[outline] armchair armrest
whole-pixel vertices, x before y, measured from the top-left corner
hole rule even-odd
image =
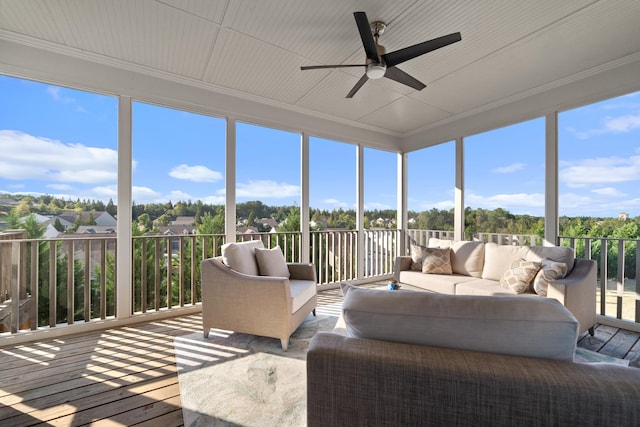
[[[395,260],[394,267],[394,279],[399,282],[399,277],[400,271],[405,271],[410,269],[411,265],[411,257],[409,256],[397,256]]]
[[[596,297],[597,275],[597,262],[594,260],[576,258],[574,267],[570,273],[564,278],[551,281],[548,288],[547,297],[556,299],[562,303],[576,317],[580,324],[579,332],[582,333],[595,325],[596,319]]]
[[[292,279],[303,280],[308,280],[317,283],[317,277],[315,268],[314,264],[310,263],[287,263],[288,269]]]

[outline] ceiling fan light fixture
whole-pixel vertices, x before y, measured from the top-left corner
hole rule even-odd
[[[377,64],[371,63],[367,65],[366,74],[369,79],[379,79],[383,77],[384,77],[387,68],[385,64]]]

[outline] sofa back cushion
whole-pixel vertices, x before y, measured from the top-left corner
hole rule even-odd
[[[515,261],[525,259],[530,247],[522,246],[500,245],[493,243],[486,243],[484,247],[484,264],[481,277],[484,279],[500,281],[504,273],[511,268],[511,264]]]
[[[513,355],[573,361],[578,334],[578,320],[556,299],[518,296],[459,296],[398,290],[392,291],[362,288],[344,285],[343,317],[348,335],[355,337],[405,343],[453,348]]]
[[[567,273],[573,269],[575,261],[575,252],[573,248],[562,246],[531,246],[525,258],[531,261],[540,262],[544,259],[547,258],[552,261],[567,264]]]
[[[260,240],[250,240],[252,241],[240,242],[241,243],[232,242],[222,245],[221,252],[223,261],[227,266],[236,271],[245,274],[257,276],[259,272],[258,266],[255,255],[255,248],[264,248],[264,243]]]
[[[484,243],[477,241],[457,241],[451,247],[451,258],[452,270],[454,274],[458,274],[481,278],[484,265]]]

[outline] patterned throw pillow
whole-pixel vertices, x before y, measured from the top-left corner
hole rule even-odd
[[[522,260],[512,262],[510,269],[505,272],[501,278],[500,283],[503,287],[508,288],[519,294],[526,292],[530,287],[531,283],[540,269],[541,267],[541,263],[537,262]]]
[[[549,282],[557,279],[561,279],[566,276],[568,268],[567,264],[559,262],[556,262],[548,258],[544,258],[541,262],[541,268],[535,277],[533,284],[534,291],[539,295],[546,296],[548,288]]]
[[[423,252],[424,256],[422,266],[422,273],[439,274],[452,274],[452,268],[450,258],[450,248],[425,248]]]
[[[410,253],[412,261],[410,270],[415,271],[422,271],[422,268],[424,256],[424,250],[427,249],[425,246],[411,244],[410,249]]]

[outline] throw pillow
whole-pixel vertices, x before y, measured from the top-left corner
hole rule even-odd
[[[411,268],[412,271],[422,271],[422,265],[424,257],[424,250],[427,248],[424,246],[411,244],[410,249],[411,261],[412,259]]]
[[[519,294],[526,292],[529,288],[531,283],[540,269],[541,267],[541,263],[523,260],[521,260],[512,262],[510,269],[506,271],[500,281],[500,283],[503,287],[508,288]]]
[[[281,249],[278,245],[271,249],[259,248],[255,248],[255,254],[259,270],[261,276],[285,277],[289,279],[290,275],[286,261]]]
[[[258,267],[255,255],[255,249],[264,247],[262,240],[250,240],[252,241],[238,242],[232,242],[222,245],[221,249],[221,253],[224,264],[236,271],[241,273],[255,276],[259,275]]]
[[[450,248],[425,248],[423,252],[422,273],[429,274],[452,274],[452,268],[450,258]]]
[[[541,262],[541,268],[534,278],[533,287],[535,292],[539,295],[546,296],[548,288],[549,282],[557,279],[561,279],[566,276],[568,268],[567,264],[559,262],[556,262],[548,258],[544,258]]]

